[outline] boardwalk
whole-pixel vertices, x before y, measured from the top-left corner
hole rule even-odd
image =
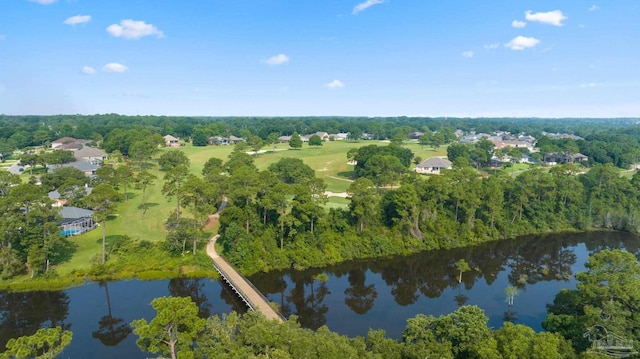
[[[270,306],[266,298],[245,278],[238,273],[225,259],[218,255],[215,249],[215,243],[220,235],[215,235],[209,242],[206,249],[207,253],[212,259],[216,268],[222,277],[238,294],[245,303],[253,310],[259,311],[265,315],[267,319],[283,322],[283,317]]]

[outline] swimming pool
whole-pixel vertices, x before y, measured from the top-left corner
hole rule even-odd
[[[60,232],[60,234],[64,236],[68,236],[80,234],[80,230],[78,229],[68,229]]]

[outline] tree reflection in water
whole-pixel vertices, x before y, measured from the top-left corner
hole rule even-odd
[[[168,289],[171,296],[178,297],[190,297],[197,306],[199,310],[198,316],[202,318],[207,318],[211,316],[211,304],[204,293],[204,279],[198,278],[174,278],[169,281]]]
[[[377,292],[374,284],[365,285],[366,277],[365,270],[362,268],[356,268],[356,269],[349,271],[348,281],[351,286],[344,291],[345,296],[344,303],[357,314],[365,314],[372,308],[377,297]]]
[[[607,248],[627,247],[630,252],[640,254],[640,243],[637,236],[618,232],[592,232],[541,236],[530,236],[492,242],[472,247],[425,252],[407,256],[368,260],[360,260],[323,268],[300,271],[293,270],[258,274],[251,277],[252,282],[274,301],[279,303],[284,315],[297,314],[303,327],[316,328],[329,320],[342,320],[341,309],[362,317],[378,312],[373,309],[374,304],[394,308],[394,305],[407,307],[398,311],[414,313],[425,308],[407,308],[422,302],[424,298],[435,299],[447,294],[457,306],[495,300],[482,293],[478,295],[478,289],[493,293],[496,301],[502,302],[504,286],[511,285],[523,290],[528,286],[555,280],[561,288],[574,274],[572,270],[578,260],[575,248],[583,242],[587,250],[594,252]],[[463,257],[472,269],[463,275],[462,283],[458,284],[459,271],[455,269],[455,262]],[[493,314],[497,323],[503,319],[516,320],[517,314],[513,307]],[[329,282],[318,285],[313,278],[319,273],[326,273]],[[343,309],[337,306],[335,318],[327,314],[334,303],[344,303]],[[451,310],[446,304],[436,304],[440,306],[426,309],[432,311]],[[530,316],[529,309],[521,309],[520,316]],[[496,290],[487,288],[497,284],[503,288]],[[338,279],[347,275],[348,285]],[[363,322],[370,323],[369,318],[362,318]]]
[[[327,287],[326,282],[320,280],[317,289],[315,275],[309,277],[305,276],[294,276],[292,273],[292,279],[295,283],[294,287],[287,298],[295,307],[295,313],[299,318],[300,324],[304,327],[315,330],[326,324],[326,315],[329,309],[327,305],[323,303],[325,297],[331,293]],[[305,294],[305,289],[309,286],[309,295]]]
[[[71,330],[71,324],[64,323],[69,313],[69,297],[64,291],[39,291],[37,292],[32,292],[10,293],[0,292],[0,348],[4,349],[8,340],[22,336],[33,335],[39,328],[61,326],[63,330]]]
[[[125,339],[132,332],[128,323],[124,322],[124,318],[113,317],[109,292],[108,287],[108,282],[102,282],[98,284],[105,288],[105,292],[108,310],[108,314],[99,320],[99,329],[93,332],[91,337],[98,339],[104,346],[115,346]]]

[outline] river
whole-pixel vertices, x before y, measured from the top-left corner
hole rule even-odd
[[[488,314],[490,326],[499,327],[505,319],[541,330],[541,322],[546,315],[546,306],[561,288],[575,288],[574,273],[584,270],[584,263],[588,255],[605,248],[625,248],[636,255],[640,254],[640,237],[614,231],[529,237],[490,243],[477,247],[424,253],[403,257],[350,262],[334,266],[304,271],[286,271],[255,275],[249,278],[270,300],[280,304],[284,315],[297,314],[302,325],[314,329],[326,324],[331,330],[351,336],[365,335],[370,328],[386,330],[388,336],[399,339],[407,319],[419,313],[438,315],[449,313],[464,304],[480,306]],[[144,358],[149,357],[138,350],[127,323],[139,318],[151,319],[155,314],[149,303],[153,298],[167,295],[191,296],[198,305],[201,317],[233,311],[244,311],[242,304],[231,292],[217,281],[208,279],[175,279],[154,281],[135,280],[103,283],[88,282],[81,286],[62,291],[17,293],[0,292],[0,348],[12,337],[31,334],[40,327],[60,325],[74,332],[72,344],[64,351],[63,358]],[[465,259],[472,269],[462,274],[462,282],[458,283],[459,273],[455,268],[455,261]],[[512,306],[507,305],[505,291],[508,286],[519,287]]]

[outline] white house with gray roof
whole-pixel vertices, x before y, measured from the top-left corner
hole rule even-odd
[[[441,158],[437,157],[432,157],[423,161],[415,167],[414,171],[421,174],[440,174],[442,170],[447,169],[452,169],[452,162],[446,159]]]

